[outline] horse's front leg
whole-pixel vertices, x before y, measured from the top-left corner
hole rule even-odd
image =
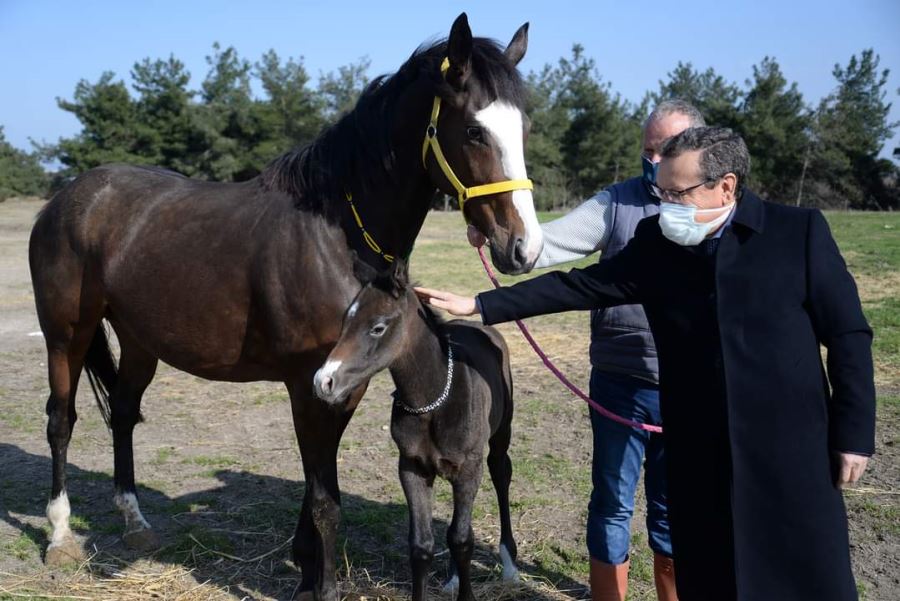
[[[408,457],[401,456],[399,463],[399,474],[409,510],[409,553],[413,587],[412,601],[425,601],[427,588],[427,581],[434,554],[433,550],[434,542],[432,528],[432,490],[435,474],[424,469],[421,464]]]
[[[365,390],[365,385],[353,392],[343,407],[329,407],[312,393],[312,388],[307,379],[302,383],[289,386],[295,430],[299,443],[306,485],[303,503],[292,546],[294,564],[301,569],[302,579],[295,599],[322,601],[338,601],[335,565],[336,533],[340,518],[340,496],[337,474],[337,451],[341,436]]]

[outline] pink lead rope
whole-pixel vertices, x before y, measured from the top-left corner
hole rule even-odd
[[[574,394],[585,401],[601,415],[618,423],[638,429],[654,433],[663,433],[663,427],[633,421],[622,417],[606,409],[590,398],[567,378],[553,363],[542,350],[531,335],[528,329],[521,320],[514,321],[525,338],[547,368]],[[483,247],[478,247],[478,253],[487,275],[496,288],[502,287],[484,254]]]

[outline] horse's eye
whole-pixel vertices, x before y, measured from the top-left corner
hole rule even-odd
[[[370,336],[377,338],[383,336],[386,331],[388,327],[385,323],[379,323],[372,327],[369,332]]]
[[[466,133],[469,140],[480,142],[484,142],[483,131],[481,127],[475,126],[468,126],[466,129]]]

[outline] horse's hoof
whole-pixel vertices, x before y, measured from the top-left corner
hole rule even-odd
[[[153,551],[160,547],[160,542],[158,537],[152,529],[146,528],[126,533],[123,537],[126,547],[132,550],[144,552]]]
[[[45,562],[48,567],[62,567],[81,563],[86,558],[80,545],[73,539],[67,539],[60,543],[56,544],[51,544],[47,549],[45,557]]]
[[[314,591],[310,590],[304,591],[299,591],[292,597],[292,601],[316,601]]]

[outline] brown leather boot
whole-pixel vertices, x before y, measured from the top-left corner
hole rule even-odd
[[[591,558],[590,563],[590,580],[592,601],[624,601],[627,592],[628,582],[629,561],[618,565],[610,564]]]
[[[672,558],[655,553],[654,556],[654,577],[657,594],[659,601],[678,601],[675,582],[674,564]]]

